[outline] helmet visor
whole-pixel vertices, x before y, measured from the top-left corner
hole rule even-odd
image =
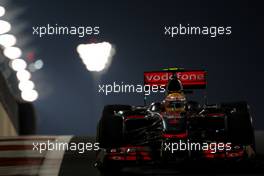
[[[185,102],[183,101],[170,101],[166,103],[166,107],[169,108],[177,109],[182,108],[186,107],[185,106]]]

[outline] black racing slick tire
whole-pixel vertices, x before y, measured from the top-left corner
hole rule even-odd
[[[115,115],[115,112],[129,110],[131,109],[131,106],[125,105],[107,105],[109,106],[105,106],[100,120],[97,127],[97,141],[99,142],[100,148],[113,148],[117,147],[121,145],[123,141],[123,120],[122,116],[118,115]]]
[[[221,104],[221,108],[222,108],[228,111],[234,111],[238,113],[249,113],[249,107],[247,103],[248,102],[240,101],[242,102],[227,103],[223,103]]]
[[[103,112],[103,116],[114,115],[114,112],[123,111],[131,110],[131,106],[127,105],[108,105],[104,107]]]
[[[230,104],[229,108],[233,108],[237,109],[234,111],[231,110],[229,114],[228,112],[227,123],[227,129],[228,139],[234,144],[250,145],[254,147],[255,149],[255,141],[254,130],[252,122],[252,118],[247,104],[245,103],[240,103],[236,104],[232,103],[234,104]]]
[[[239,144],[247,144],[249,145],[254,144],[254,131],[251,122],[251,118],[249,114],[250,113],[235,113],[229,115],[227,121],[227,127],[228,135],[232,143]]]

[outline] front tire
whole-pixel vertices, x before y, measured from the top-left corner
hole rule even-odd
[[[123,120],[122,116],[114,114],[117,113],[115,112],[130,110],[132,106],[124,105],[109,105],[104,107],[103,113],[101,118],[98,124],[97,131],[97,140],[100,144],[100,148],[112,148],[117,147],[121,145],[123,141]]]
[[[228,140],[234,145],[243,145],[246,149],[246,151],[248,158],[254,158],[255,156],[255,139],[254,130],[252,122],[252,118],[247,103],[245,103],[241,102],[241,103],[234,104],[230,104],[229,109],[231,109],[229,114],[228,112],[227,123],[227,130]]]

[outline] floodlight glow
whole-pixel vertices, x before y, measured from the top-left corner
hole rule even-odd
[[[15,59],[11,61],[11,67],[14,69],[12,70],[18,71],[25,70],[27,66],[27,63],[22,59]]]
[[[103,42],[101,43],[83,44],[78,45],[77,47],[77,51],[83,62],[86,66],[86,68],[90,71],[95,71],[99,72],[105,69],[105,68],[108,63],[111,56],[111,54],[113,50],[113,48],[111,44],[107,42]]]
[[[11,30],[11,26],[9,22],[2,20],[0,20],[0,34],[3,34],[9,32]]]
[[[0,17],[4,16],[5,14],[5,8],[2,6],[0,6]]]
[[[34,72],[38,69],[36,69],[34,63],[32,63],[28,65],[28,69],[30,72]]]
[[[29,73],[27,70],[21,70],[19,71],[18,71],[16,75],[18,80],[22,82],[23,81],[29,80],[31,77],[30,71]]]
[[[31,80],[27,80],[19,82],[18,88],[22,91],[26,91],[34,89],[35,85]]]
[[[34,65],[37,70],[41,69],[42,68],[44,64],[42,60],[39,60],[35,61]]]
[[[19,58],[22,54],[22,52],[20,48],[16,47],[8,47],[4,49],[4,52],[3,52],[6,57],[13,60],[14,59],[15,59]]]
[[[6,47],[10,47],[16,44],[16,37],[14,35],[8,34],[2,34],[4,35],[0,35],[0,45],[1,45],[6,48]]]
[[[35,90],[26,90],[28,91],[23,91],[21,92],[21,96],[23,100],[31,102],[35,101],[38,97],[38,92]]]

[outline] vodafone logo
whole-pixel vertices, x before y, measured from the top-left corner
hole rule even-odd
[[[162,81],[166,81],[172,78],[173,74],[165,73],[163,74],[148,74],[144,77],[148,80],[146,81],[153,82]]]
[[[205,80],[205,76],[204,73],[193,73],[189,72],[191,73],[187,72],[185,73],[183,72],[178,72],[177,75],[178,79],[182,81],[187,81],[185,80],[190,81],[203,81]]]
[[[206,78],[205,76],[206,72],[204,71],[186,71],[182,72],[177,72],[176,75],[178,79],[182,82],[183,86],[186,85],[206,85]],[[145,72],[144,75],[145,84],[156,85],[163,85],[167,84],[168,80],[169,80],[172,78],[173,74],[172,72]]]

